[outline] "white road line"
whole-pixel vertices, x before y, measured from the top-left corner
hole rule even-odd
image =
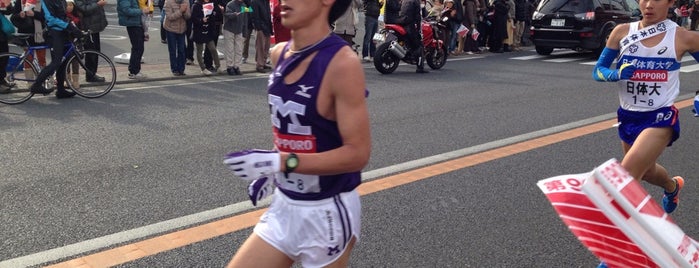
[[[549,56],[537,55],[528,55],[530,56],[526,56],[514,57],[510,59],[519,60],[530,60],[534,59],[545,58]]]
[[[544,60],[541,61],[548,62],[559,63],[563,63],[577,61],[584,59],[582,58],[558,58],[554,59],[550,59]]]
[[[680,72],[686,73],[691,72],[693,72],[699,70],[699,64],[693,64],[695,65],[684,66],[680,68]]]

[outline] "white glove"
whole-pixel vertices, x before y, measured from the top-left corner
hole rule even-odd
[[[280,171],[280,154],[276,151],[252,149],[254,150],[248,150],[229,153],[225,158],[224,162],[234,173],[237,176],[244,180],[251,181],[262,176],[271,175]]]

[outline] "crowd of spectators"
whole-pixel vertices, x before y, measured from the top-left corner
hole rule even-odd
[[[150,39],[148,26],[156,7],[161,15],[160,26],[160,41],[167,45],[172,76],[185,76],[185,65],[195,65],[199,67],[197,71],[205,75],[222,74],[241,75],[240,66],[247,62],[250,46],[250,39],[254,33],[255,71],[262,73],[270,72],[268,55],[272,39],[275,43],[289,40],[290,32],[281,23],[280,0],[271,9],[270,0],[117,0],[118,25],[125,26],[131,43],[131,58],[129,62],[129,79],[139,79],[147,77],[141,71],[141,57],[144,52],[144,43]],[[520,51],[522,46],[529,43],[525,35],[538,0],[421,0],[422,16],[426,19],[446,20],[448,25],[446,44],[450,55],[475,54],[485,52],[498,53]],[[380,29],[385,21],[393,20],[401,6],[401,0],[354,0],[348,12],[334,24],[334,31],[352,45],[360,58],[367,62],[373,59],[376,46],[372,38]],[[85,45],[90,49],[100,50],[100,33],[108,26],[104,10],[105,0],[59,0],[71,5],[71,14],[80,19],[71,22],[83,30],[90,30],[93,42]],[[26,0],[0,0],[6,5],[5,15],[12,15],[11,20],[18,32],[36,34],[31,40],[32,45],[46,43],[41,33],[45,31],[46,23],[41,7],[41,0],[29,8]],[[699,0],[678,0],[668,17],[689,30],[696,30],[699,23]],[[7,51],[7,43],[12,39],[0,33],[0,51]],[[39,50],[36,55],[42,68],[46,67],[46,51]],[[219,36],[223,36],[224,59],[219,59],[218,46]],[[358,43],[354,43],[359,25],[364,27],[364,37]],[[364,12],[364,21],[357,21],[357,12]],[[95,68],[94,59],[88,59],[88,67]],[[102,77],[87,77],[87,81],[99,81]],[[0,90],[6,87],[4,79],[0,79]],[[465,27],[467,34],[459,34]]]

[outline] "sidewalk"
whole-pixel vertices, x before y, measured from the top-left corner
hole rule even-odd
[[[202,74],[199,67],[195,61],[194,65],[186,65],[185,70],[185,76],[174,76],[170,70],[170,66],[169,63],[142,63],[141,72],[147,76],[143,79],[128,79],[128,64],[119,63],[115,62],[117,77],[116,85],[133,83],[172,80],[181,80],[194,78],[207,77]],[[226,73],[226,67],[224,66],[220,67],[218,74],[210,75],[210,77],[223,77],[227,78],[244,77],[245,75],[256,74],[261,74],[256,71],[256,64],[252,61],[239,66],[242,75],[238,76],[231,76]],[[456,58],[467,57],[470,55],[464,54],[457,56],[451,55],[447,58]],[[367,62],[361,61],[362,66],[373,66],[373,62]],[[267,70],[266,74],[271,73],[271,70]],[[225,65],[223,60],[221,60],[223,66]],[[475,54],[473,56],[477,56],[481,54]]]
[[[194,78],[205,77],[198,66],[195,61],[195,65],[186,65],[185,70],[185,76],[174,76],[170,70],[170,66],[169,63],[142,63],[141,68],[141,72],[147,77],[144,79],[128,79],[128,64],[119,63],[115,62],[117,77],[116,84],[124,84],[144,82],[159,81],[178,79],[181,80]],[[255,62],[239,65],[239,67],[243,77],[247,74],[258,73],[255,69]],[[217,74],[209,75],[213,77],[242,77],[240,76],[229,76],[226,72],[226,67],[222,66]]]
[[[146,79],[128,79],[128,64],[119,63],[115,62],[115,65],[117,73],[117,80],[116,84],[124,84],[144,82],[171,80],[181,80],[194,78],[207,77],[202,74],[198,65],[195,60],[194,65],[186,65],[185,70],[185,76],[175,76],[171,73],[169,63],[155,62],[157,63],[150,63],[146,62],[142,64],[141,72],[146,75]],[[225,61],[221,60],[222,66],[219,70],[218,74],[210,75],[210,77],[217,77],[228,78],[243,77],[252,74],[260,74],[255,70],[256,65],[253,58],[253,60],[239,66],[242,75],[238,76],[229,76],[226,72]],[[458,58],[478,56],[489,54],[487,51],[480,54],[468,55],[464,53],[460,55],[449,55],[448,58]],[[373,62],[367,62],[361,61],[363,66],[373,66]],[[269,74],[271,71],[269,70],[265,73]]]

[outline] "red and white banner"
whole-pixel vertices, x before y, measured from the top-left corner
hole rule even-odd
[[[576,237],[595,255],[610,267],[699,267],[699,252],[696,241],[686,235],[651,197],[642,186],[627,173],[614,158],[588,173],[559,176],[539,181],[537,184],[547,197],[562,220]]]
[[[208,16],[212,14],[213,12],[214,7],[214,3],[204,3],[202,6],[204,16]]]

